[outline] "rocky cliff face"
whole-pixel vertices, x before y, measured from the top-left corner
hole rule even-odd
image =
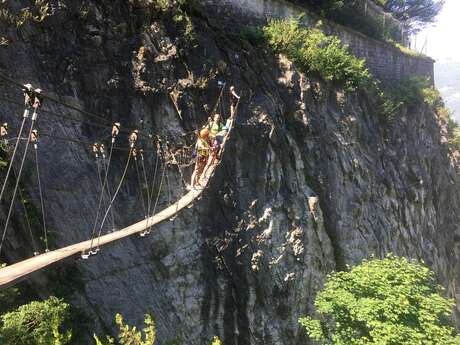
[[[184,12],[159,10],[145,1],[84,1],[80,3],[56,1],[53,15],[40,24],[28,25],[18,31],[8,30],[9,45],[0,49],[0,67],[18,80],[34,84],[68,102],[134,128],[142,118],[146,131],[172,135],[189,131],[203,123],[218,94],[218,79],[237,86],[243,97],[234,133],[221,165],[202,199],[171,222],[159,225],[149,237],[129,239],[107,248],[89,261],[70,261],[28,280],[40,296],[56,293],[65,296],[80,313],[75,344],[90,344],[92,332],[114,332],[113,315],[120,311],[128,321],[140,323],[144,313],[153,312],[158,324],[159,345],[171,344],[176,340],[189,345],[207,344],[213,335],[220,335],[225,344],[306,344],[305,336],[297,323],[298,317],[312,311],[311,304],[327,273],[372,256],[382,256],[389,252],[424,260],[433,268],[450,296],[458,294],[458,181],[442,136],[442,127],[434,113],[422,104],[399,115],[391,124],[379,119],[372,96],[363,91],[347,95],[335,87],[298,72],[288,60],[257,49],[234,33],[239,27],[216,26],[197,6]],[[55,248],[88,238],[99,196],[96,169],[87,144],[62,142],[43,136],[40,146],[48,217]],[[39,125],[42,132],[90,143],[107,135],[109,129],[98,129],[88,124],[42,114]],[[115,224],[119,228],[143,218],[135,170],[130,173],[115,207]],[[33,251],[19,216],[8,236],[5,259],[13,262]],[[16,127],[21,108],[2,101],[2,114]],[[178,173],[171,168],[169,176],[173,201],[183,192]],[[111,185],[118,181],[126,156],[126,152],[116,152]],[[1,84],[1,94],[20,101],[22,96],[10,86]],[[67,115],[70,110],[50,102],[43,108]],[[37,203],[38,199],[32,172],[26,188]],[[70,115],[90,123],[92,118],[72,111]],[[168,196],[165,192],[159,204],[168,205]],[[154,161],[147,161],[151,175]]]

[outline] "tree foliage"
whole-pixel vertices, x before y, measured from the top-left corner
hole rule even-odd
[[[327,81],[342,82],[347,89],[354,89],[366,82],[370,79],[370,74],[365,65],[365,60],[357,58],[348,51],[348,47],[341,44],[340,40],[334,36],[328,36],[318,29],[307,29],[300,26],[298,20],[292,18],[283,20],[272,20],[263,28],[263,32],[268,44],[275,52],[286,54],[291,60],[295,62],[300,69],[305,72],[315,73]]]
[[[406,345],[452,345],[460,343],[460,339],[455,332],[448,319],[455,302],[441,296],[442,288],[436,285],[434,275],[426,266],[400,258],[389,256],[382,260],[376,259],[365,261],[348,272],[337,272],[329,275],[323,291],[318,294],[315,304],[319,319],[307,317],[298,320],[306,329],[310,337],[323,345],[378,345],[383,344]]]
[[[55,297],[50,297],[49,299],[42,302],[35,301],[20,307],[14,311],[6,313],[1,316],[0,333],[0,344],[41,345],[63,345],[68,343],[72,336],[71,331],[62,331],[62,326],[69,315],[69,305]]]
[[[369,15],[366,10],[367,9],[366,0],[328,0],[324,1],[320,0],[289,0],[289,1],[306,6],[323,16],[344,25],[351,27],[372,37],[380,39],[388,39],[401,42],[402,38],[401,33],[401,27],[398,25],[391,25],[383,16]],[[381,6],[385,11],[403,23],[405,30],[409,32],[416,32],[428,24],[433,23],[443,7],[445,0],[372,0]]]
[[[444,0],[377,0],[378,3],[382,5],[385,10],[392,13],[394,17],[402,21],[406,22],[411,31],[417,31],[424,26],[435,21],[437,16],[440,12],[445,2]]]

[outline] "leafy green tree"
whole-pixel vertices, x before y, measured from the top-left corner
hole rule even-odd
[[[442,288],[435,283],[434,275],[426,266],[389,255],[384,260],[375,259],[363,262],[348,272],[336,272],[329,275],[323,291],[318,294],[315,304],[319,319],[315,319],[308,317],[302,318],[298,321],[305,327],[310,337],[323,345],[384,345],[449,345],[460,344],[460,339],[448,320],[454,305],[453,301],[441,296]]]
[[[444,0],[376,0],[376,2],[382,5],[384,9],[392,13],[394,17],[407,23],[409,29],[413,32],[419,30],[427,24],[435,22],[437,16],[440,12],[445,2]]]
[[[14,311],[6,313],[1,316],[0,331],[0,343],[12,345],[63,345],[68,343],[71,339],[72,334],[71,331],[62,331],[61,329],[63,324],[69,316],[69,305],[55,297],[50,297],[48,300],[41,302],[36,301],[22,306]]]
[[[96,345],[116,344],[123,345],[154,345],[156,340],[156,327],[155,322],[152,316],[147,314],[144,322],[146,326],[142,331],[138,331],[135,326],[131,327],[125,324],[123,318],[120,314],[117,314],[115,318],[116,323],[119,329],[118,339],[116,343],[115,339],[109,336],[106,336],[106,341],[101,341],[95,334]]]

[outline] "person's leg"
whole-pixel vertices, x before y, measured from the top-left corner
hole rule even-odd
[[[197,169],[194,186],[200,185],[200,180],[203,173],[204,168],[207,162],[206,157],[200,157],[200,158],[197,163],[198,163]]]
[[[195,166],[191,179],[191,187],[194,187],[196,183],[196,178],[198,173],[200,158],[198,155],[195,165]]]
[[[207,172],[210,166],[212,166],[212,163],[213,165],[216,158],[216,152],[213,148],[213,150],[210,155],[205,167],[203,171],[203,175],[205,175]]]

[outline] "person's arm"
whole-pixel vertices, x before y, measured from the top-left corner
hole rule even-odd
[[[239,100],[240,98],[240,96],[236,94],[236,93],[233,89],[232,91],[232,95]]]

